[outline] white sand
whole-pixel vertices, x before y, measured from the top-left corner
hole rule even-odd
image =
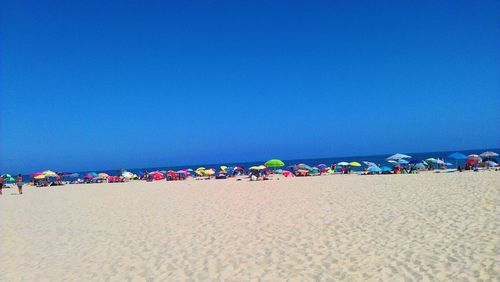
[[[265,182],[225,180],[112,184],[72,185],[55,188],[30,188],[21,196],[14,195],[17,189],[6,189],[0,199],[0,281],[32,281],[147,280],[252,280],[347,280],[356,281],[381,279],[386,281],[417,280],[500,280],[500,172],[459,173],[380,176],[328,176],[274,180]]]

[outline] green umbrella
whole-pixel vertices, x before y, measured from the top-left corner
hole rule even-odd
[[[6,182],[14,182],[15,180],[12,176],[8,174],[5,174],[1,176],[4,180]]]
[[[269,168],[271,167],[272,168],[277,167],[281,167],[285,165],[282,160],[276,159],[270,159],[272,160],[268,160],[264,165]]]

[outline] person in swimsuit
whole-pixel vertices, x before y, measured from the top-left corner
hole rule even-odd
[[[18,174],[17,178],[16,179],[16,184],[18,188],[19,194],[23,194],[22,190],[23,184],[24,186],[23,179],[23,178],[21,174]]]

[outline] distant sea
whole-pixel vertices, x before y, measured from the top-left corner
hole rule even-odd
[[[385,154],[383,155],[352,156],[303,159],[283,160],[286,166],[304,163],[311,166],[315,166],[319,164],[325,164],[329,166],[334,163],[345,161],[347,162],[356,161],[364,165],[361,167],[353,167],[353,170],[358,171],[363,170],[366,166],[361,162],[368,161],[388,166],[392,165],[385,160],[391,155]],[[194,170],[199,167],[211,168],[215,168],[217,171],[220,170],[220,166],[240,166],[246,169],[252,166],[264,164],[263,163],[268,160],[258,160],[260,161],[246,162],[224,163],[202,164],[196,164],[179,166],[157,167],[135,168],[128,168],[124,167],[123,169],[141,175],[145,171],[149,172],[159,170],[173,170],[175,171],[183,169],[191,168]],[[450,167],[455,167],[456,161],[452,159],[448,159],[447,156],[457,151],[441,151],[437,152],[428,152],[418,153],[398,152],[409,155],[416,159],[424,160],[430,157],[444,159],[445,161],[454,164]],[[486,151],[492,151],[500,154],[500,148],[496,148],[494,149],[484,149],[466,150],[458,151],[466,155],[473,154],[480,154]],[[116,169],[93,171],[97,173],[104,172],[110,175],[121,175],[117,167]],[[466,163],[463,159],[457,163],[462,166]],[[90,171],[82,171],[78,173],[82,176]]]

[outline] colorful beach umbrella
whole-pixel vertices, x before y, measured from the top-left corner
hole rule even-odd
[[[46,179],[44,178],[48,177],[43,174],[41,174],[36,176],[33,178],[38,180],[42,179]]]
[[[50,170],[47,170],[43,172],[43,176],[44,175],[47,177],[54,177],[58,176],[56,173]]]
[[[350,166],[359,167],[362,165],[358,162],[354,161],[353,161],[349,163]]]
[[[110,176],[109,175],[105,173],[99,173],[98,176],[99,178],[106,179]]]
[[[336,164],[338,165],[343,166],[347,166],[350,164],[348,163],[344,161],[345,162],[340,162]]]
[[[285,166],[284,162],[278,159],[271,159],[271,160],[266,161],[264,165],[269,168],[272,168],[281,167]]]

